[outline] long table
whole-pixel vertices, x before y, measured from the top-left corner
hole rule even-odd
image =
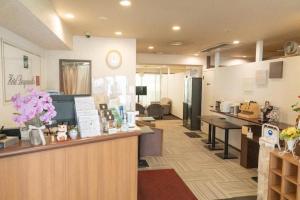
[[[225,130],[224,145],[224,153],[216,153],[215,155],[223,159],[232,159],[237,158],[237,157],[229,153],[229,148],[228,150],[229,144],[229,131],[232,130],[237,129],[241,129],[241,126],[239,126],[230,122],[226,121],[226,120],[216,116],[210,115],[212,116],[202,116],[200,117],[201,121],[203,121],[209,124],[209,134],[210,135],[211,135],[210,141],[211,139],[211,144],[208,144],[208,148],[211,150],[221,150],[218,148],[216,148],[215,143],[215,137],[216,127],[221,129]]]

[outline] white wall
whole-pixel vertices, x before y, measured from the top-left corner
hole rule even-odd
[[[180,118],[182,118],[183,114],[183,110],[184,92],[184,85],[185,73],[175,73],[177,74],[163,75],[162,74],[161,89],[161,97],[167,97],[171,99],[172,101],[172,105],[171,114],[172,114]]]
[[[73,37],[73,49],[69,51],[47,51],[47,74],[48,78],[47,85],[47,89],[55,90],[59,90],[59,59],[73,59],[92,60],[92,78],[95,79],[102,78],[106,76],[111,76],[120,75],[127,76],[129,86],[135,86],[136,60],[136,40],[134,39],[103,38],[98,37],[93,37],[88,39],[84,37],[78,36]],[[106,54],[111,50],[118,50],[122,55],[122,64],[120,68],[116,69],[112,69],[107,66],[106,61]]]
[[[205,65],[206,62],[204,57],[189,56],[183,55],[177,55],[157,54],[146,54],[141,53],[137,54],[137,64],[142,65],[142,64],[163,65]]]
[[[241,102],[247,100],[252,100],[256,101],[262,106],[266,100],[270,101],[272,105],[279,107],[280,111],[280,121],[294,125],[297,114],[291,110],[291,105],[300,99],[298,99],[300,88],[300,81],[299,77],[300,71],[299,64],[300,66],[300,56],[292,57],[267,61],[250,63],[232,66],[215,68],[212,72],[214,73],[213,89],[214,99],[217,100],[227,100],[237,102]],[[264,69],[268,71],[270,62],[278,61],[279,60],[283,60],[283,79],[268,79],[267,85],[263,86],[256,85],[255,76],[256,70]],[[230,144],[240,148],[240,131],[233,131],[230,135]],[[243,83],[245,78],[253,79],[252,91],[244,91]],[[246,122],[229,118],[227,119],[233,122],[241,124]],[[218,130],[217,137],[222,139],[224,134]]]
[[[32,53],[40,55],[42,59],[41,70],[42,70],[41,79],[41,89],[45,88],[46,82],[46,76],[43,74],[45,73],[44,68],[44,50],[41,48],[19,36],[8,30],[1,27],[0,28],[0,38],[18,47],[28,51]],[[3,73],[2,75],[3,70],[3,66],[2,57],[0,57],[0,86],[1,84],[0,91],[0,114],[1,112],[0,119],[0,126],[4,125],[6,127],[14,127],[18,126],[11,120],[13,115],[11,114],[15,112],[15,110],[10,103],[5,103],[3,99],[4,95],[3,94]],[[2,55],[2,48],[0,48],[0,55]]]

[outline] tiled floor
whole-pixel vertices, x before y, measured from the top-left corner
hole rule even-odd
[[[215,156],[213,152],[209,151],[203,147],[202,138],[191,138],[183,133],[188,130],[184,128],[180,120],[170,120],[166,121],[156,121],[156,127],[164,129],[163,156],[161,157],[145,157],[151,167],[146,169],[172,168],[176,170],[176,171],[196,196],[201,200],[205,200],[224,199],[234,197],[256,195],[257,185],[251,178],[252,176],[256,176],[257,174],[256,170],[248,170],[240,166],[238,159],[232,160],[223,160]]]

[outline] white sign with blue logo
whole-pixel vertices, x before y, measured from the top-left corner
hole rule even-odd
[[[267,142],[272,145],[277,145],[280,150],[279,139],[279,134],[280,132],[278,127],[270,124],[264,124],[262,127],[262,137],[263,137],[265,142]]]

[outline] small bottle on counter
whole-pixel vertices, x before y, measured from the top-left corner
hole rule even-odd
[[[250,127],[247,134],[247,138],[253,139],[253,133],[251,128]]]

